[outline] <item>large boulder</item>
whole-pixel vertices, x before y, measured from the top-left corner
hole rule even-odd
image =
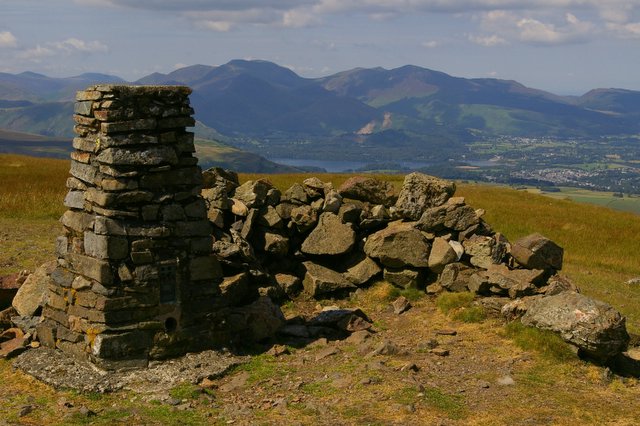
[[[354,289],[357,287],[350,282],[340,273],[310,261],[302,262],[306,272],[303,281],[304,292],[313,297],[341,291]]]
[[[396,201],[398,196],[392,183],[371,177],[355,176],[348,179],[337,190],[343,197],[366,202],[373,204],[381,204],[387,206],[393,205]]]
[[[630,338],[626,330],[624,317],[611,306],[606,303],[592,299],[578,293],[570,292],[564,292],[556,295],[544,297],[532,303],[520,321],[525,325],[556,332],[567,342],[576,346],[587,356],[601,362],[605,362],[626,350]]]
[[[444,180],[438,178],[415,172],[406,176],[396,204],[397,211],[402,216],[411,220],[419,220],[426,209],[439,206],[445,203],[455,193],[455,185],[453,182]]]
[[[350,252],[356,241],[356,234],[351,226],[342,222],[338,216],[332,213],[325,213],[321,214],[317,225],[304,241],[301,247],[303,253],[315,255],[338,255]]]
[[[382,264],[388,267],[395,268],[400,268],[408,266],[420,268],[423,267],[428,267],[429,263],[430,244],[427,238],[411,224],[407,223],[396,223],[369,236],[364,246],[365,253],[370,257],[379,259]]]
[[[51,279],[50,276],[56,266],[56,260],[45,263],[37,268],[34,273],[28,276],[17,292],[11,304],[20,316],[31,316],[36,314],[45,305],[48,288]]]
[[[473,226],[478,224],[480,219],[473,208],[465,204],[463,197],[455,197],[450,199],[442,206],[434,207],[425,210],[416,225],[417,228],[428,232],[437,232],[445,230],[463,231]]]
[[[516,261],[525,268],[532,269],[547,269],[558,270],[562,269],[563,257],[563,249],[554,242],[538,233],[534,233],[518,240],[513,243],[511,249],[511,254]]]

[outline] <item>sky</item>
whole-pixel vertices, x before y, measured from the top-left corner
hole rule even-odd
[[[640,90],[640,0],[224,0],[0,0],[0,72],[16,73],[31,71],[55,77],[67,77],[89,72],[113,74],[132,82],[153,72],[167,73],[192,64],[221,65],[233,59],[258,59],[271,61],[290,68],[303,77],[319,77],[358,67],[383,67],[389,69],[411,64],[466,78],[494,78],[515,80],[527,86],[563,95],[580,95],[591,89],[612,87]]]

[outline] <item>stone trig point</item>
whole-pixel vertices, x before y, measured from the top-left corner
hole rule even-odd
[[[201,196],[202,173],[194,155],[194,135],[184,128],[195,125],[188,99],[190,88],[177,86],[137,86],[99,85],[77,93],[74,116],[76,133],[65,202],[68,209],[61,219],[65,234],[57,239],[58,268],[52,275],[52,283],[43,315],[46,319],[38,328],[38,335],[44,344],[110,369],[146,366],[150,360],[208,348],[223,341],[222,331],[216,331],[222,320],[218,286],[221,276],[217,260],[212,255],[212,234],[205,203]]]

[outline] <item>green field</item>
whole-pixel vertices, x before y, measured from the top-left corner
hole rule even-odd
[[[536,190],[527,190],[530,192],[537,193],[557,199],[566,199],[581,203],[587,203],[605,207],[615,210],[635,213],[640,215],[640,196],[636,196],[630,197],[626,195],[622,198],[614,196],[614,193],[608,192],[593,191],[582,189],[567,187],[560,187],[560,192],[547,192]]]

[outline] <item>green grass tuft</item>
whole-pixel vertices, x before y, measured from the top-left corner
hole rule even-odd
[[[463,307],[455,311],[453,315],[453,319],[467,323],[479,323],[485,320],[487,316],[485,311],[483,307],[479,306],[474,306],[470,307]]]
[[[475,296],[473,293],[467,292],[455,292],[451,293],[441,293],[436,299],[435,303],[438,308],[445,314],[447,314],[451,311],[469,307]]]
[[[505,326],[505,335],[513,340],[518,347],[525,350],[532,350],[541,354],[546,358],[557,361],[566,362],[576,359],[576,356],[570,345],[565,342],[557,335],[550,331],[524,326],[520,321],[513,321]]]
[[[451,419],[460,419],[466,417],[464,401],[463,397],[456,395],[450,395],[435,387],[429,387],[420,393],[415,387],[406,386],[395,391],[391,396],[394,401],[400,404],[407,405],[415,403],[423,402],[432,407],[445,414]]]
[[[202,394],[202,390],[199,386],[186,382],[184,382],[179,384],[173,388],[169,391],[169,395],[173,398],[184,400],[189,400],[198,398]]]

